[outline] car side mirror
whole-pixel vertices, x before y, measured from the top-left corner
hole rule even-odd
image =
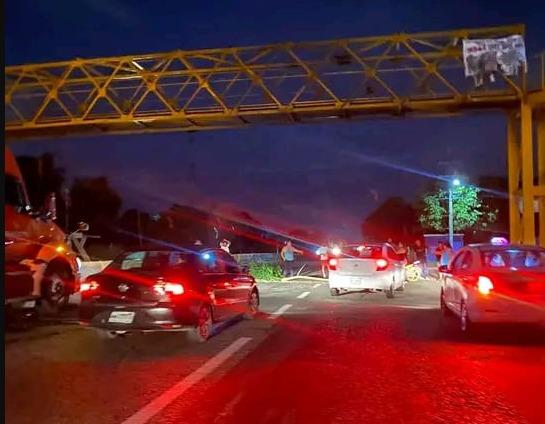
[[[54,192],[50,192],[46,197],[45,203],[44,206],[44,214],[47,219],[55,220],[57,219],[56,208],[56,196]]]

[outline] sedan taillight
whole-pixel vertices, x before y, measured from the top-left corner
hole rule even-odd
[[[338,259],[336,258],[330,258],[328,262],[328,266],[330,270],[336,270],[337,268],[338,263]]]
[[[376,269],[377,271],[381,271],[385,270],[388,266],[388,261],[385,259],[381,258],[376,260]]]
[[[95,281],[93,280],[89,280],[91,281],[86,281],[80,284],[80,292],[88,292],[97,290],[99,288],[99,284]]]
[[[164,295],[182,295],[185,291],[183,285],[179,283],[167,282],[159,282],[154,285],[154,290],[157,294]]]
[[[479,276],[478,279],[477,284],[477,288],[480,293],[484,295],[488,295],[494,287],[494,286],[491,280],[487,277],[483,276]]]

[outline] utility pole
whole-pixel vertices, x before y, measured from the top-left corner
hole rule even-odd
[[[449,225],[449,243],[452,249],[454,245],[454,228],[453,221],[454,217],[453,204],[453,187],[458,187],[461,183],[457,177],[449,181],[448,193]]]
[[[136,212],[137,216],[137,230],[139,243],[139,247],[142,247],[142,238],[141,223],[140,212],[137,208]]]
[[[453,224],[453,196],[452,189],[449,185],[448,194],[448,208],[449,214],[448,218],[449,224],[449,243],[452,248],[453,245],[453,237],[454,233]]]
[[[69,188],[65,186],[63,192],[64,201],[65,207],[65,233],[69,235],[69,219],[70,199],[70,192]]]

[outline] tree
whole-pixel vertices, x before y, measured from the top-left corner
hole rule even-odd
[[[400,197],[393,197],[386,200],[362,222],[362,232],[364,239],[382,241],[389,239],[408,242],[417,236],[420,231],[415,210],[413,206]]]
[[[469,185],[457,187],[453,189],[453,225],[455,231],[462,231],[472,228],[485,229],[488,225],[496,220],[498,211],[490,209],[479,197],[480,190],[476,187]],[[438,231],[444,231],[448,230],[448,191],[439,188],[436,192],[424,195],[422,201],[423,203],[419,220],[423,227]]]

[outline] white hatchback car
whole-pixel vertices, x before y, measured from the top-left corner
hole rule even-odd
[[[513,245],[499,246],[488,244],[466,246],[458,251],[451,261],[447,269],[443,269],[440,303],[443,314],[457,316],[461,331],[467,331],[471,323],[545,323],[545,249],[533,246],[521,246]]]
[[[344,247],[339,255],[330,257],[328,262],[329,268],[329,284],[331,296],[337,296],[343,291],[384,291],[388,298],[393,298],[396,290],[403,290],[406,280],[405,272],[406,260],[398,255],[390,244],[363,244],[361,245],[349,245]]]

